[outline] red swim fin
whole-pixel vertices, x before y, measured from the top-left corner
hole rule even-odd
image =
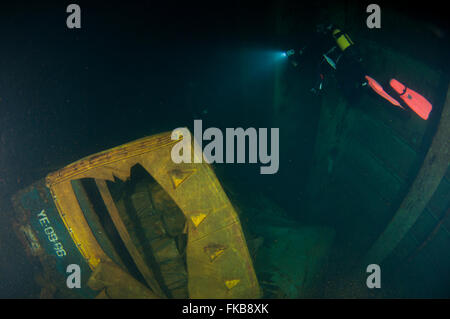
[[[419,115],[422,119],[427,120],[430,113],[432,109],[432,104],[421,95],[418,93],[408,88],[395,79],[391,79],[390,82],[391,87],[399,94],[402,99],[413,111]]]
[[[403,108],[399,102],[386,93],[380,84],[375,80],[367,75],[365,77],[368,82],[369,86],[378,94],[390,102],[390,103],[403,109]]]

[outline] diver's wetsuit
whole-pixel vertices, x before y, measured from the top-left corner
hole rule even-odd
[[[310,61],[317,64],[317,72],[316,70],[317,81],[311,91],[317,93],[321,91],[325,78],[334,72],[339,86],[347,99],[351,102],[356,102],[359,98],[361,94],[361,88],[366,84],[364,69],[362,65],[361,59],[354,45],[350,46],[343,51],[339,48],[332,34],[334,27],[330,25],[327,27],[322,27],[315,33],[313,37],[303,49],[298,51],[290,57],[292,64],[296,67]]]
[[[360,98],[363,87],[367,84],[365,78],[365,74],[368,74],[364,70],[362,63],[362,60],[354,47],[350,47],[342,53],[341,57],[336,65],[336,75],[338,82],[338,84],[342,91],[345,97],[351,102],[357,102]]]

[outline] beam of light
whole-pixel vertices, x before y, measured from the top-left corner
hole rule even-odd
[[[243,62],[241,65],[243,73],[254,81],[257,79],[262,81],[270,78],[274,73],[278,67],[282,67],[287,64],[288,60],[287,52],[283,50],[276,50],[264,48],[259,49],[257,48],[249,48],[248,50],[244,50],[240,51],[238,56],[239,60]]]
[[[288,53],[284,51],[270,51],[265,53],[267,61],[267,63],[275,62],[276,63],[280,62],[287,59],[288,55]]]

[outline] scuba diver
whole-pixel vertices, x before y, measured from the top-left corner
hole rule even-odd
[[[317,67],[317,82],[311,90],[314,94],[319,94],[322,90],[324,86],[324,82],[330,73],[334,73],[339,86],[344,95],[351,104],[356,103],[359,99],[363,91],[369,88],[388,102],[394,106],[404,110],[410,109],[423,119],[427,120],[433,106],[420,94],[407,87],[396,79],[391,79],[386,89],[364,71],[361,57],[353,41],[348,35],[332,24],[327,25],[319,24],[316,29],[316,33],[314,39],[299,49],[291,49],[285,52],[285,54],[293,66],[298,68],[312,58],[320,57]],[[401,97],[399,100],[391,95]]]

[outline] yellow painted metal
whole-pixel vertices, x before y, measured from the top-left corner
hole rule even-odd
[[[206,163],[174,163],[171,158],[171,150],[173,145],[181,140],[182,136],[177,140],[171,140],[171,131],[138,140],[85,158],[47,176],[47,185],[53,195],[58,211],[78,248],[93,270],[101,261],[111,262],[97,242],[88,225],[78,204],[70,182],[71,180],[85,178],[114,181],[114,177],[124,180],[130,177],[130,168],[138,163],[144,167],[171,197],[183,212],[187,220],[188,241],[186,255],[188,271],[189,298],[260,298],[260,289],[237,214],[222,188],[210,165]],[[192,156],[199,156],[194,151]]]

